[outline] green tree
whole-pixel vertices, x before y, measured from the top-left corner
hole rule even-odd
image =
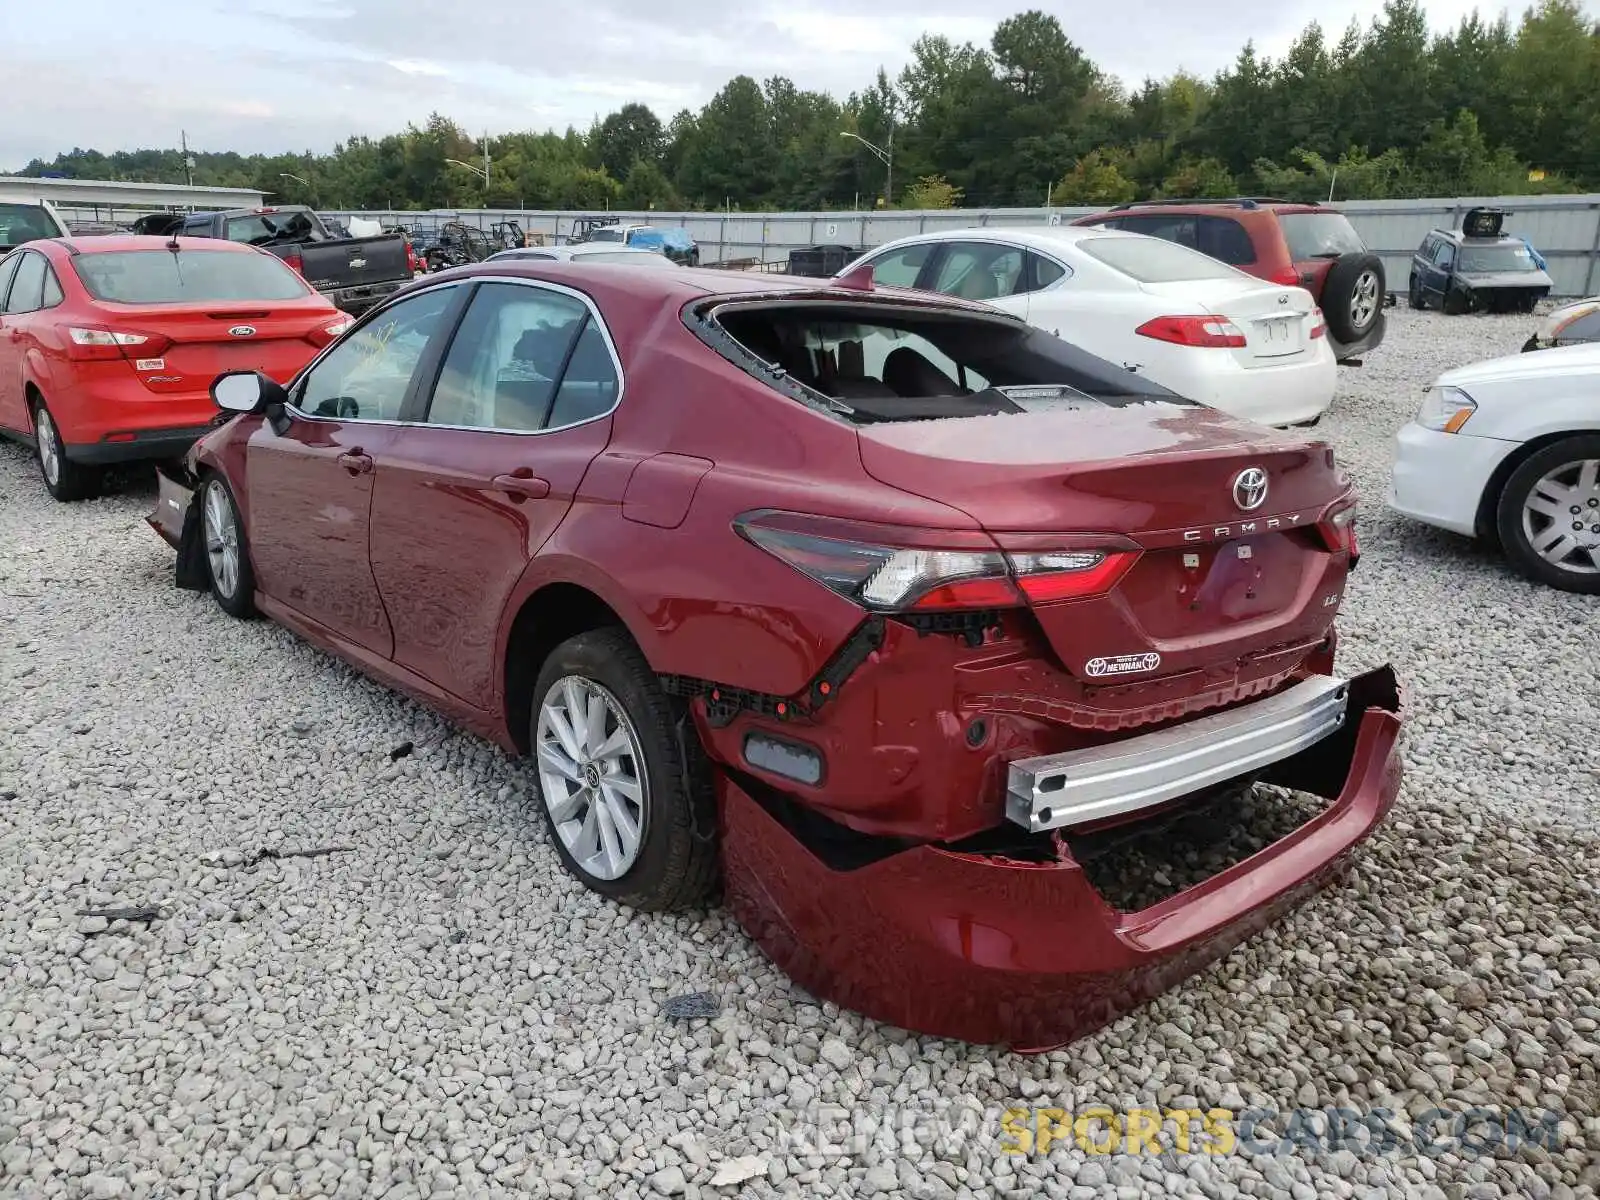
[[[660,120],[645,104],[629,103],[600,122],[591,139],[591,150],[598,165],[616,178],[624,177],[639,161],[658,167],[663,149],[664,131]]]
[[[1053,206],[1103,206],[1131,201],[1139,194],[1138,185],[1123,172],[1122,168],[1129,156],[1122,155],[1123,162],[1119,163],[1113,154],[1096,150],[1080,158],[1071,170],[1052,191],[1050,201]]]

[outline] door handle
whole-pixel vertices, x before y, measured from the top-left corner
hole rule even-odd
[[[514,472],[495,476],[491,482],[493,488],[508,495],[514,503],[520,503],[527,499],[541,499],[548,496],[551,489],[548,481],[535,476],[529,468],[518,468]]]
[[[363,452],[365,451],[358,447],[338,456],[337,461],[352,475],[370,473],[374,466],[374,460]]]

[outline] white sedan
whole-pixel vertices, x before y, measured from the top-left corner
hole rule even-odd
[[[1400,429],[1388,505],[1405,516],[1458,533],[1498,541],[1513,564],[1529,578],[1569,591],[1600,595],[1600,344],[1583,344],[1494,359],[1447,371],[1429,388],[1415,420]]]
[[[946,229],[891,241],[846,267],[836,279],[871,264],[874,285],[914,288],[987,303],[1194,400],[1265,425],[1315,423],[1331,405],[1336,383],[1336,366],[1321,314],[1308,290],[1263,281],[1188,248],[1148,236],[1092,227]]]

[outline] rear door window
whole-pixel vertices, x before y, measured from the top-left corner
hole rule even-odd
[[[40,254],[29,252],[24,252],[19,263],[7,301],[5,311],[9,314],[22,314],[36,311],[43,306],[43,290],[47,263]]]
[[[1019,248],[995,243],[977,242],[953,242],[947,244],[939,266],[933,289],[943,294],[976,301],[987,301],[1014,295],[1019,289],[1023,264],[1023,253]]]
[[[875,285],[908,288],[915,288],[918,277],[935,247],[935,243],[927,242],[902,247],[888,252],[872,261],[873,279]]]
[[[1125,231],[1161,239],[1194,249],[1198,247],[1197,219],[1192,216],[1180,214],[1158,214],[1152,215],[1129,216],[1121,219],[1117,227]]]
[[[1210,216],[1200,216],[1197,225],[1198,249],[1207,255],[1234,266],[1246,266],[1254,264],[1257,260],[1255,248],[1247,231],[1241,223],[1230,218]]]

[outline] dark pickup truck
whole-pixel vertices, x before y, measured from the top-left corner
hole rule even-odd
[[[356,315],[369,310],[413,278],[405,237],[391,234],[360,238],[339,238],[330,233],[314,210],[304,206],[273,207],[187,214],[170,229],[160,230],[185,236],[219,238],[256,246],[280,257],[343,311]]]

